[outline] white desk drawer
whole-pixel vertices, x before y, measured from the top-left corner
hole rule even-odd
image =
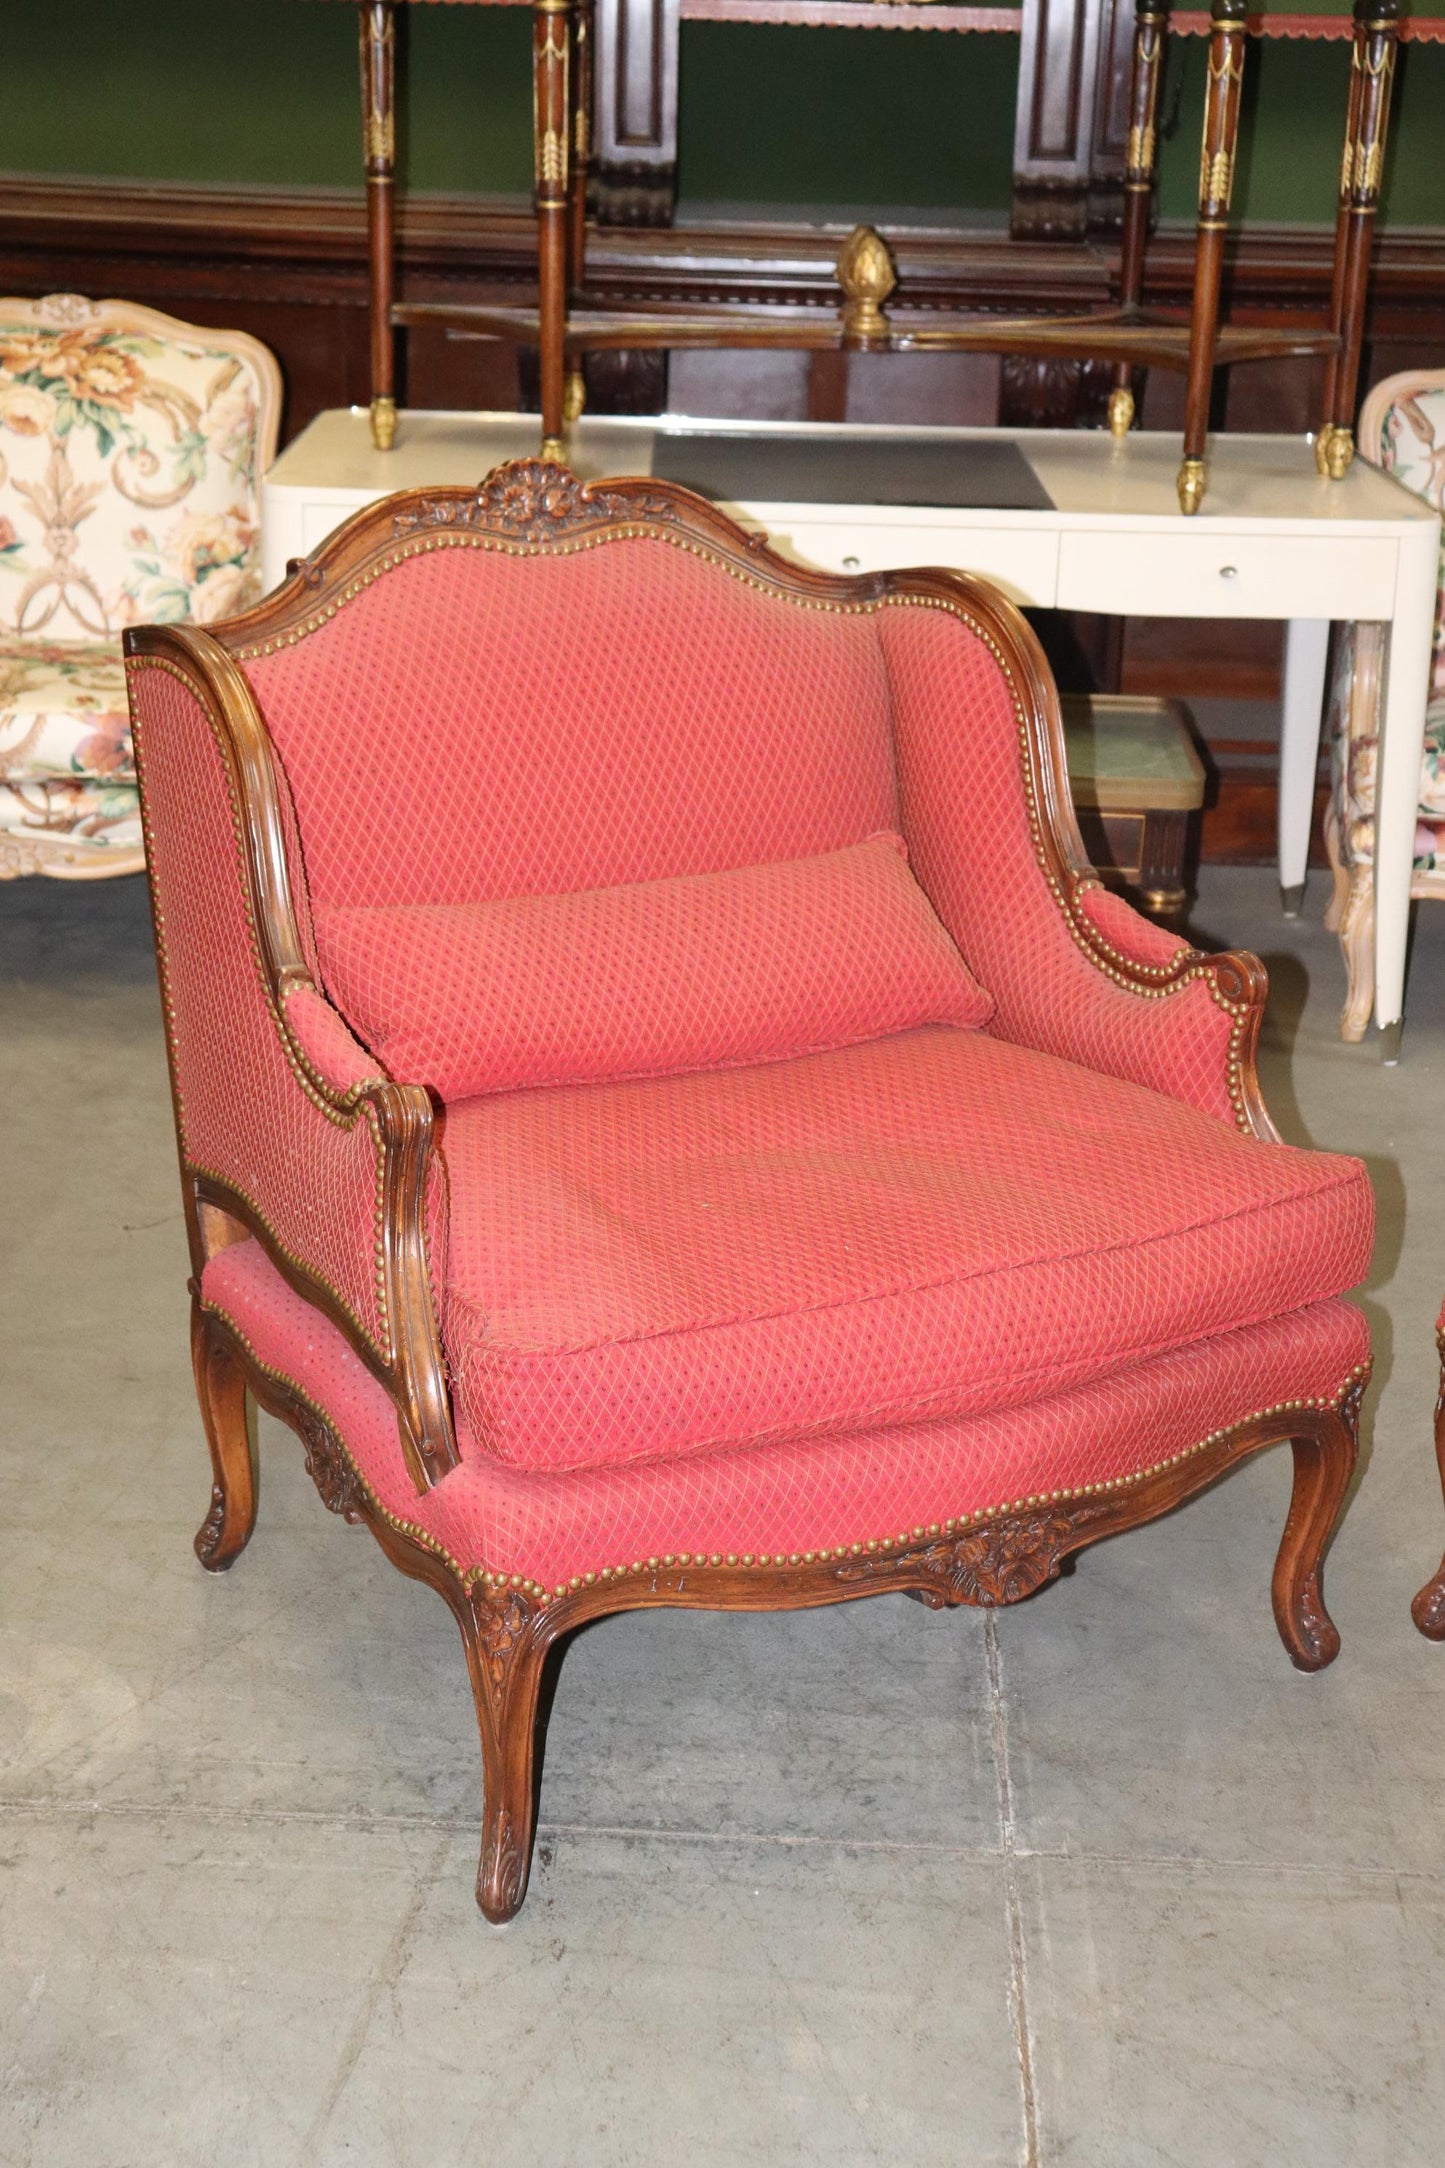
[[[1057,575],[1058,535],[1046,531],[963,527],[880,525],[875,527],[792,521],[785,531],[770,530],[771,540],[779,552],[813,568],[840,574],[938,566],[972,572],[997,583],[1014,602],[1046,607],[1053,605]]]
[[[1391,539],[1364,537],[1344,545],[1338,537],[1251,534],[1202,526],[1187,534],[1134,531],[1065,532],[1060,539],[1057,606],[1114,614],[1225,618],[1383,619],[1393,616],[1398,545]]]

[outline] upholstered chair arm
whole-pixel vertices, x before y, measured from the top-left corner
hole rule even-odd
[[[438,1331],[446,1242],[445,1187],[427,1092],[386,1077],[315,984],[307,960],[304,903],[293,882],[284,797],[260,715],[244,679],[217,642],[200,630],[148,627],[126,634],[127,670],[183,1177],[197,1278],[212,1247],[242,1226],[263,1245],[291,1284],[332,1318],[397,1403],[400,1451],[419,1490],[438,1479],[458,1458]]]
[[[973,581],[930,574],[931,605],[890,607],[880,617],[893,703],[904,825],[915,870],[974,972],[996,1000],[993,1033],[1174,1096],[1260,1137],[1277,1136],[1259,1093],[1254,1061],[1267,984],[1262,964],[1246,953],[1204,955],[1150,923],[1101,886],[1085,855],[1071,803],[1058,696],[1038,642],[1020,614]]]

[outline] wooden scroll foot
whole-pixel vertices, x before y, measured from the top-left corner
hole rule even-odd
[[[255,1450],[250,1426],[245,1379],[232,1348],[216,1331],[193,1296],[191,1336],[195,1383],[212,1462],[213,1484],[210,1509],[193,1542],[200,1563],[213,1573],[227,1569],[246,1547],[255,1526],[257,1488]]]
[[[1320,1411],[1315,1429],[1293,1438],[1294,1480],[1291,1503],[1273,1577],[1273,1606],[1277,1627],[1293,1664],[1310,1673],[1327,1667],[1339,1653],[1340,1637],[1324,1605],[1320,1584],[1323,1557],[1357,1460],[1359,1409],[1365,1383],[1361,1379],[1337,1411]]]
[[[1204,499],[1206,484],[1205,461],[1201,458],[1186,457],[1181,464],[1177,478],[1177,492],[1181,511],[1186,515],[1193,515],[1197,513]]]
[[[1135,412],[1135,404],[1132,391],[1127,386],[1119,386],[1111,393],[1108,405],[1108,425],[1111,435],[1116,441],[1121,442],[1128,436],[1133,424]]]
[[[1445,1558],[1435,1576],[1416,1596],[1412,1605],[1412,1616],[1419,1631],[1431,1640],[1445,1641]],[[1435,1409],[1435,1443],[1442,1488],[1445,1489],[1445,1332],[1438,1332],[1437,1339],[1441,1356],[1440,1388]]]
[[[374,445],[379,451],[387,452],[392,449],[396,435],[397,415],[394,397],[378,396],[372,399],[370,407],[370,421]]]
[[[535,1828],[534,1740],[542,1666],[551,1637],[545,1612],[516,1589],[488,1590],[472,1591],[469,1618],[462,1621],[482,1743],[484,1784],[482,1839],[476,1890],[477,1904],[489,1921],[501,1926],[517,1915],[527,1892]]]
[[[1421,1634],[1434,1641],[1445,1642],[1445,1559],[1442,1559],[1441,1567],[1434,1578],[1414,1598],[1411,1609],[1414,1622]]]

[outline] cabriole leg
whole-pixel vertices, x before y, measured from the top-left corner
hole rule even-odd
[[[1419,1631],[1432,1640],[1445,1641],[1445,1558],[1434,1578],[1419,1592],[1412,1605],[1412,1615]],[[1445,1491],[1445,1335],[1438,1335],[1442,1361],[1441,1370],[1441,1385],[1435,1412],[1435,1445],[1442,1486]]]
[[[1294,1478],[1291,1502],[1273,1576],[1273,1607],[1278,1630],[1293,1663],[1301,1670],[1313,1672],[1327,1667],[1339,1653],[1340,1637],[1325,1607],[1321,1591],[1322,1559],[1357,1461],[1359,1408],[1365,1384],[1362,1378],[1337,1411],[1322,1411],[1317,1428],[1293,1438]]]
[[[232,1349],[193,1296],[191,1332],[194,1378],[212,1463],[213,1483],[210,1509],[195,1539],[195,1551],[202,1565],[216,1573],[229,1567],[246,1547],[255,1526],[257,1487],[256,1457],[244,1376]]]
[[[535,1732],[542,1667],[549,1642],[544,1615],[515,1590],[478,1591],[472,1593],[470,1614],[462,1621],[481,1737],[484,1785],[482,1838],[476,1892],[479,1907],[492,1924],[503,1925],[518,1913],[527,1891],[534,1839]]]

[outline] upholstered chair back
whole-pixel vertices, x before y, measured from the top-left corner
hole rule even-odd
[[[311,898],[316,907],[471,902],[599,888],[829,853],[899,824],[887,668],[875,618],[770,592],[689,542],[634,535],[526,557],[499,541],[450,533],[331,597],[322,585],[309,627],[268,651],[240,653],[294,798]]]
[[[245,334],[211,334],[137,305],[61,294],[37,301],[0,299],[0,636],[60,643],[104,641],[138,621],[214,621],[246,607],[260,595],[258,481],[274,450],[281,388],[274,358]]]

